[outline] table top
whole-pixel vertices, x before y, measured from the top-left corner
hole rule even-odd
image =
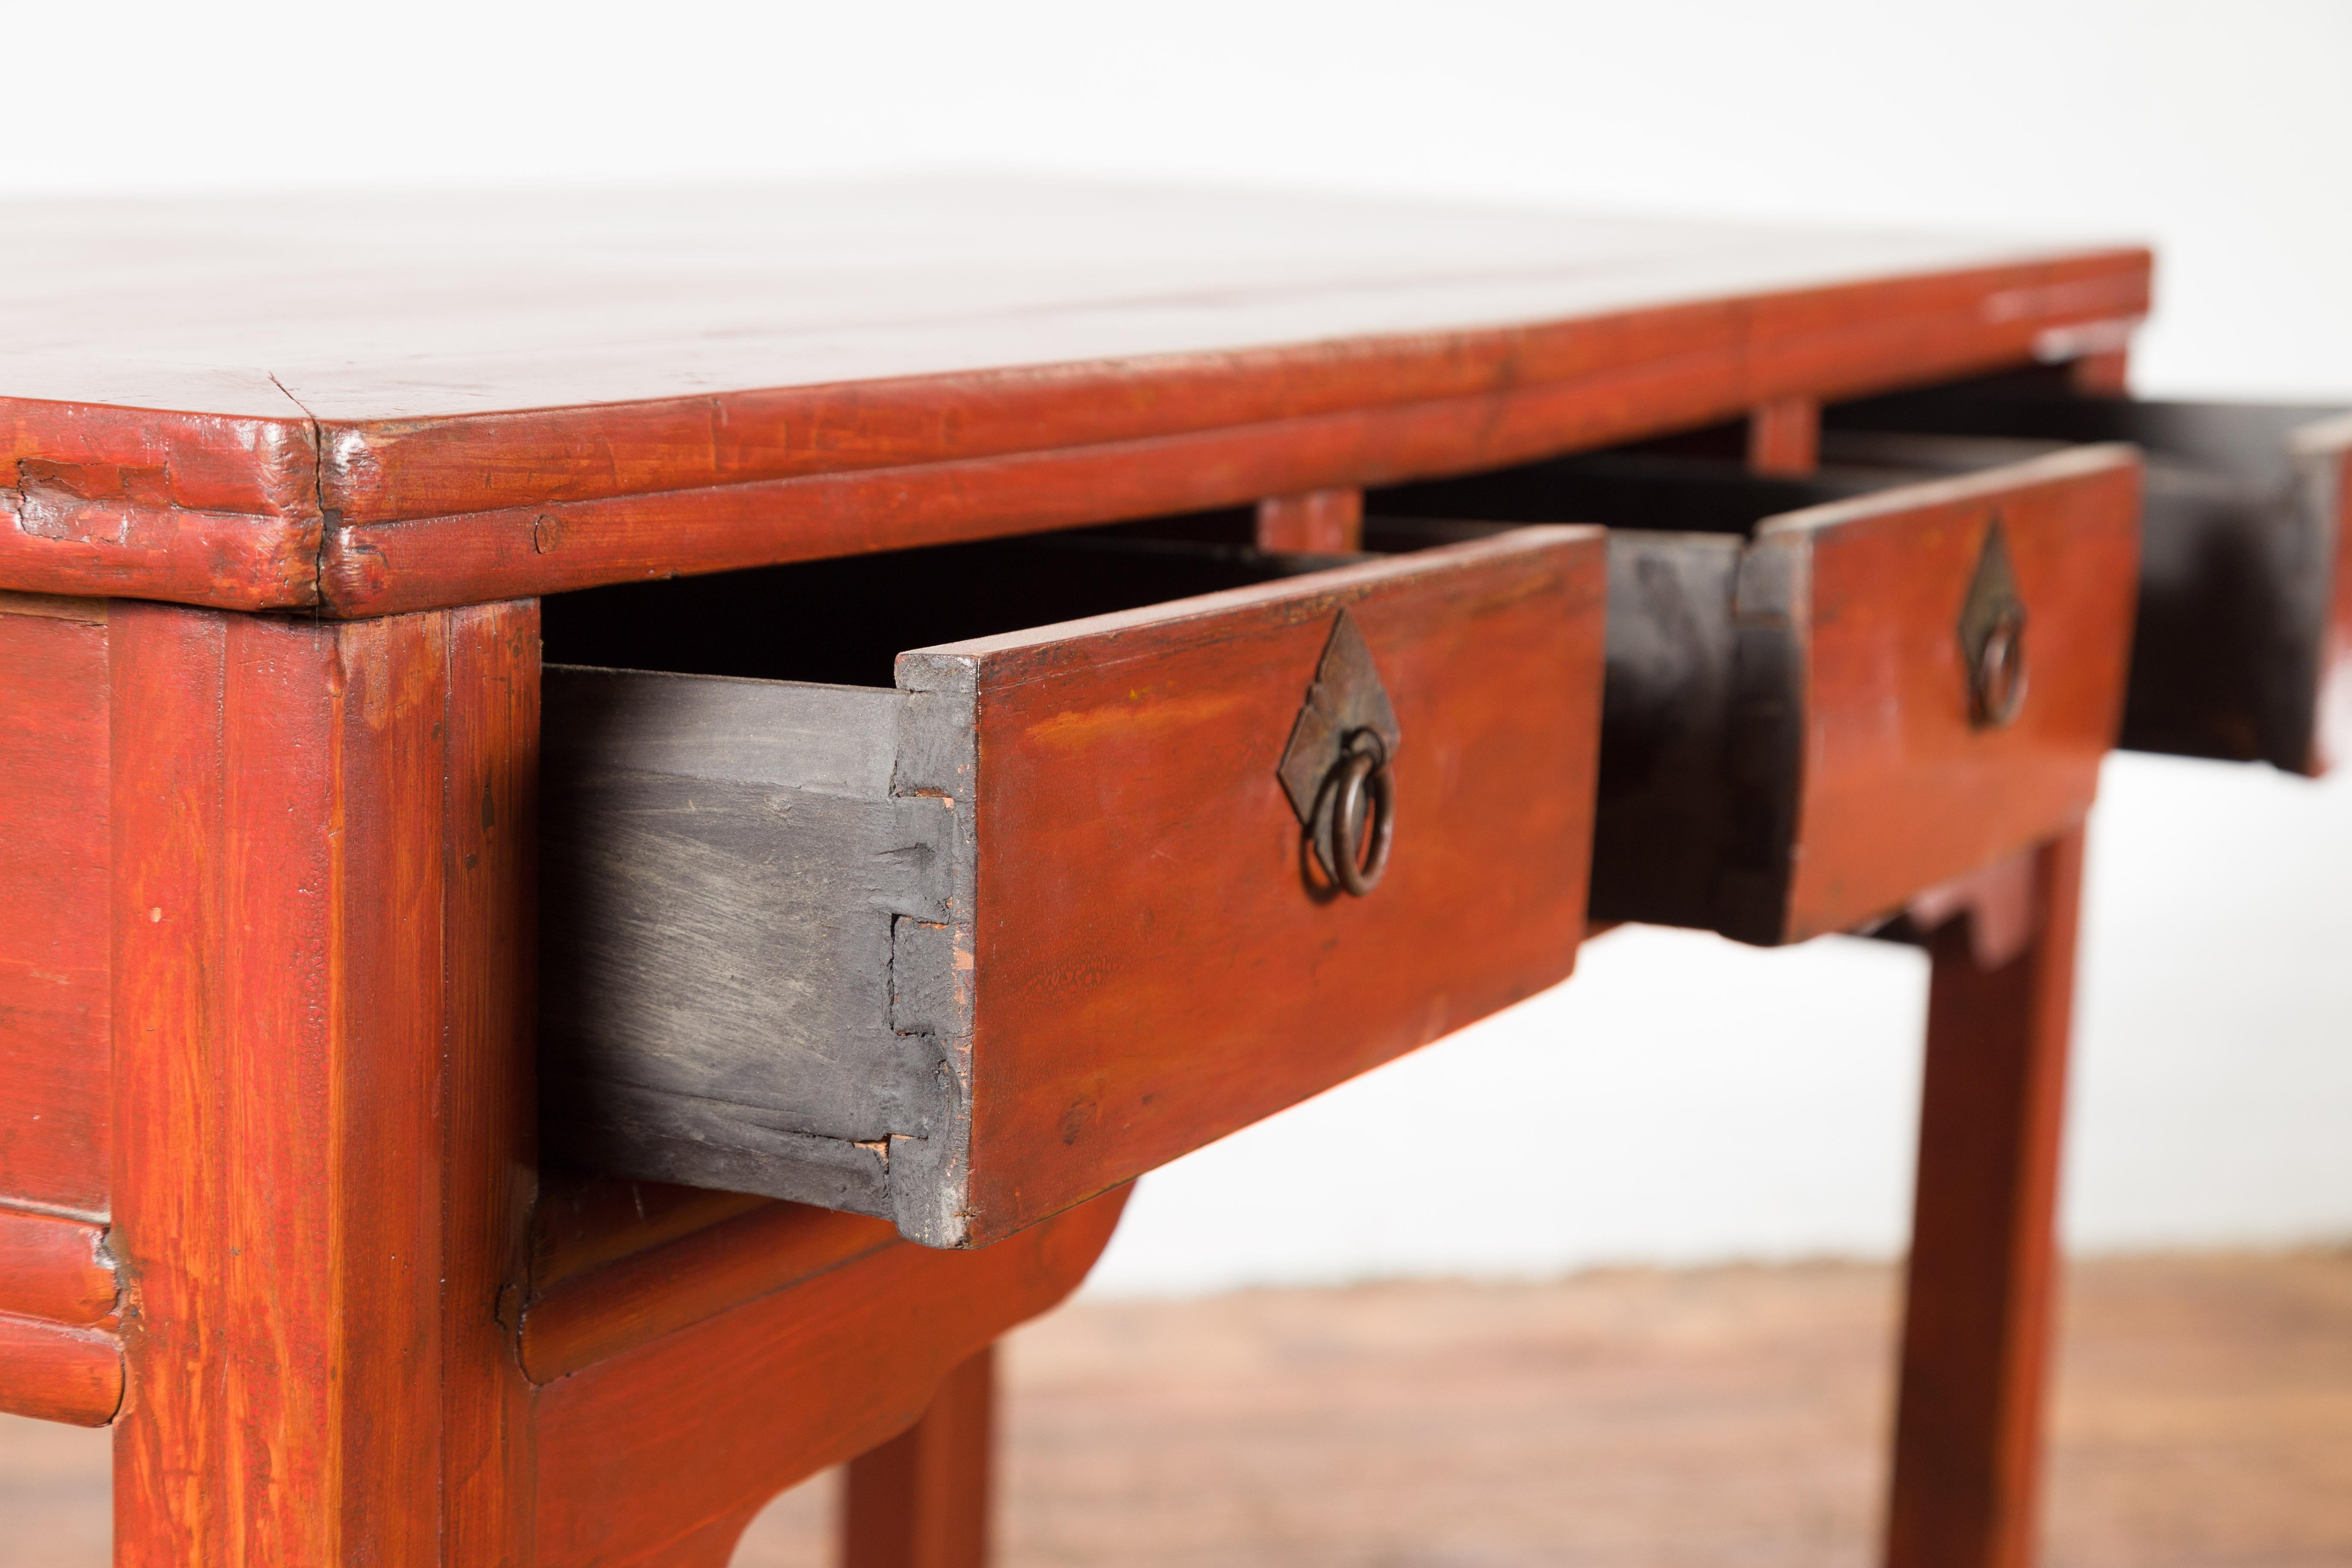
[[[0,529],[0,587],[368,615],[540,593],[587,584],[1218,505],[1297,489],[1446,472],[1727,416],[1762,396],[1861,391],[2068,350],[2067,333],[2125,331],[2147,305],[2147,252],[1891,233],[1841,233],[1511,210],[1020,182],[905,182],[782,189],[17,205],[0,271],[0,438],[8,441],[15,527]]]

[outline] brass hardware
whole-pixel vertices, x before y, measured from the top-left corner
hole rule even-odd
[[[1388,861],[1394,829],[1394,787],[1390,764],[1402,740],[1395,715],[1368,645],[1345,609],[1338,614],[1278,769],[1278,775],[1318,862],[1334,884],[1360,898],[1379,881]]]
[[[1393,784],[1383,744],[1373,732],[1366,729],[1351,735],[1347,754],[1335,772],[1336,795],[1329,819],[1331,838],[1323,858],[1345,889],[1358,898],[1368,894],[1381,879],[1389,858],[1394,826]]]
[[[1971,725],[1979,728],[1997,728],[2011,723],[2021,710],[2029,686],[2024,637],[2028,616],[2018,590],[2000,517],[1994,515],[1962,608],[1958,629],[1962,654]]]

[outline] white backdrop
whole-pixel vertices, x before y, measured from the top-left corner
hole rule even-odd
[[[9,6],[7,194],[765,180],[968,166],[2153,240],[2160,247],[2159,310],[2137,359],[2143,391],[2352,398],[2352,5],[2018,3],[1547,4],[408,4]],[[1924,977],[1916,954],[1845,941],[1764,954],[1685,934],[1629,931],[1595,943],[1573,984],[1148,1180],[1095,1289],[1166,1290],[1410,1272],[1541,1273],[1591,1261],[1886,1253],[1900,1245]],[[2352,784],[2309,785],[2253,771],[2126,757],[2111,763],[2095,835],[2066,1226],[2084,1247],[2263,1244],[2352,1237]]]

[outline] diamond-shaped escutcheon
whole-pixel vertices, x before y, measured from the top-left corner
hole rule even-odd
[[[1342,608],[1335,620],[1277,772],[1284,788],[1328,873],[1328,816],[1333,807],[1331,779],[1360,731],[1378,738],[1385,759],[1393,759],[1402,739],[1396,718],[1370,647],[1351,616]]]

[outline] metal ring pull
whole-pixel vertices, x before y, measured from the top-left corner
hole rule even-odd
[[[1352,896],[1364,897],[1381,881],[1390,857],[1394,829],[1393,780],[1387,765],[1386,750],[1375,733],[1360,730],[1349,737],[1349,748],[1338,768],[1327,858],[1340,885]]]
[[[1992,618],[1976,655],[1970,683],[1972,719],[1980,727],[2003,727],[2015,719],[2025,697],[2028,680],[2023,643],[2025,618],[2021,606],[2005,605]]]
[[[2011,557],[2004,521],[1996,510],[1988,522],[1975,569],[1963,599],[1958,630],[1969,724],[1978,729],[2000,728],[2017,719],[2027,695],[2028,671],[2024,637],[2029,617]]]

